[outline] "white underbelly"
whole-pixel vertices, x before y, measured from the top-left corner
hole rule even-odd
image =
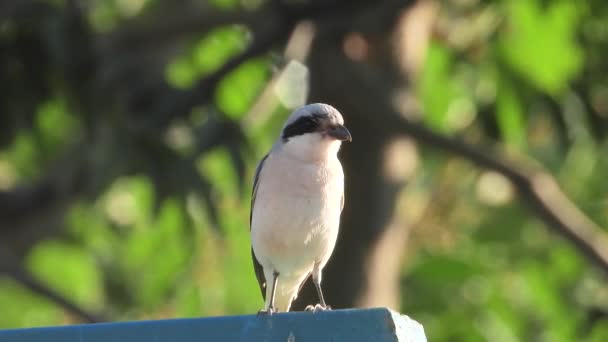
[[[339,223],[339,207],[334,203],[328,203],[326,199],[321,201],[321,196],[290,196],[284,192],[284,196],[267,196],[263,193],[258,193],[252,219],[252,244],[257,258],[264,267],[271,267],[283,275],[306,273],[310,272],[315,263],[324,263],[331,253],[337,236]]]

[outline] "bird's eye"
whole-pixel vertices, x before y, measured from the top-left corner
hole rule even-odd
[[[284,129],[282,136],[283,140],[287,140],[292,137],[317,131],[320,126],[320,121],[317,117],[314,116],[310,117],[301,117],[286,127]]]

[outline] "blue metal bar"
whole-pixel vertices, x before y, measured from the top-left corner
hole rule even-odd
[[[270,316],[259,316],[253,315],[147,321],[89,324],[55,327],[0,330],[0,342],[112,342],[116,341],[135,342],[185,342],[218,341],[233,342],[237,341],[300,342],[346,341],[357,342],[367,341],[384,342],[401,341],[426,342],[422,326],[415,321],[385,308],[363,309],[339,310],[313,313],[304,312],[281,313]]]

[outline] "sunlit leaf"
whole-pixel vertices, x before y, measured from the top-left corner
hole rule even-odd
[[[47,152],[51,152],[62,144],[74,137],[77,121],[69,112],[66,104],[61,98],[56,98],[43,104],[39,107],[36,122],[36,126],[41,138],[42,145]]]
[[[599,320],[596,324],[594,324],[593,328],[590,333],[590,335],[588,341],[593,342],[602,342],[608,340],[608,320],[604,319],[601,319],[603,320]]]
[[[436,255],[431,257],[426,258],[419,264],[411,270],[411,276],[418,282],[423,282],[430,286],[437,286],[439,287],[449,282],[460,282],[480,272],[482,269],[479,265],[466,262],[467,261],[459,260],[446,256]]]
[[[506,143],[520,149],[524,149],[526,145],[526,125],[524,109],[520,99],[512,84],[506,80],[502,80],[498,88],[496,116],[501,135]]]
[[[87,250],[91,251],[95,255],[107,258],[111,258],[119,241],[110,229],[110,225],[102,214],[93,207],[80,203],[73,206],[67,215],[66,220],[66,224],[71,237],[85,246]]]
[[[199,161],[199,168],[210,180],[219,191],[219,193],[229,196],[235,196],[238,192],[235,171],[231,164],[231,160],[228,151],[218,148],[205,154],[205,156]]]
[[[9,328],[32,327],[61,323],[63,314],[61,309],[45,298],[29,291],[22,286],[4,277],[0,277],[0,306],[2,310],[0,317],[0,328]]]
[[[417,84],[424,111],[424,120],[430,126],[438,130],[448,132],[457,131],[464,128],[470,124],[476,115],[476,106],[472,99],[473,93],[465,84],[464,76],[454,71],[454,57],[448,49],[438,44],[432,44],[428,50],[425,64],[420,78]]]
[[[137,279],[133,279],[132,285],[137,301],[143,306],[150,308],[161,303],[169,291],[173,289],[176,283],[176,278],[182,270],[191,253],[191,248],[183,233],[186,224],[185,211],[181,204],[174,200],[166,200],[162,205],[156,222],[149,229],[133,231],[124,250],[125,266],[128,274],[138,274]],[[145,270],[155,270],[149,272]]]
[[[193,64],[188,58],[184,57],[179,57],[176,59],[167,66],[166,72],[166,76],[170,84],[175,87],[180,88],[187,88],[192,86],[197,79],[198,75],[196,68]]]
[[[239,27],[233,26],[227,26],[210,31],[207,35],[197,42],[191,51],[176,58],[166,67],[166,76],[170,84],[179,88],[189,88],[202,77],[211,73],[219,68],[231,57],[241,51],[245,47],[246,41],[246,31]]]
[[[34,275],[49,286],[65,296],[76,302],[89,307],[100,305],[103,298],[101,284],[101,276],[98,271],[95,261],[91,255],[85,250],[81,248],[56,241],[45,241],[37,245],[28,257],[27,264]]]
[[[266,59],[255,59],[243,64],[224,78],[220,83],[217,90],[216,99],[219,108],[230,117],[235,118],[239,118],[246,113],[248,109],[259,94],[269,75],[269,69]]]
[[[420,79],[418,83],[421,98],[425,113],[424,120],[431,126],[438,129],[444,128],[443,124],[450,102],[456,95],[457,90],[455,88],[450,77],[450,68],[452,61],[452,57],[447,49],[437,44],[431,44],[427,51],[426,62]]]
[[[119,10],[116,5],[113,1],[101,1],[99,2],[94,2],[93,7],[89,13],[89,16],[92,26],[97,30],[105,32],[109,31],[114,28],[117,23],[119,19]]]
[[[507,62],[522,76],[539,88],[550,93],[555,94],[566,87],[567,83],[580,71],[583,60],[583,52],[576,41],[577,27],[581,14],[581,8],[584,2],[575,2],[567,0],[562,0],[546,3],[536,0],[528,1],[510,1],[506,2],[508,17],[508,26],[500,42],[500,49]]]
[[[210,73],[222,66],[229,58],[239,52],[245,47],[246,41],[246,31],[239,27],[235,26],[229,26],[216,29],[207,34],[202,40],[197,43],[194,52],[194,62],[198,72],[203,75]]]
[[[176,300],[176,312],[179,317],[191,317],[200,316],[202,313],[202,304],[200,290],[196,284],[189,282],[186,283],[183,283],[178,287],[175,302]]]
[[[38,171],[37,169],[39,165],[38,160],[39,156],[33,135],[29,132],[20,132],[15,138],[8,152],[8,158],[17,172],[19,178],[31,177],[36,175]]]
[[[238,0],[209,0],[209,3],[214,6],[221,9],[233,9],[238,6],[240,1]]]

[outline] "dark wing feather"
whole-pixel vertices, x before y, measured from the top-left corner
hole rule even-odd
[[[264,299],[265,301],[265,290],[266,284],[262,265],[258,262],[252,247],[251,249],[252,259],[255,273]],[[250,231],[251,229],[252,215],[255,203],[260,173],[262,169],[264,163],[268,156],[269,155],[265,155],[262,159],[258,165],[255,172],[254,181],[252,192],[251,206],[250,215]]]

